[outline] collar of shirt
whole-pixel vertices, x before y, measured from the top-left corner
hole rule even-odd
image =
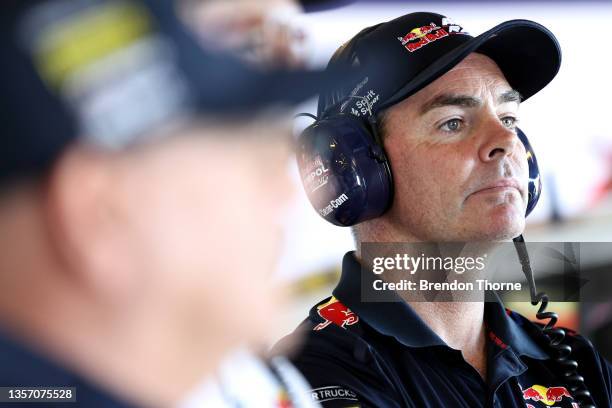
[[[423,322],[413,309],[396,294],[397,300],[390,302],[362,302],[360,297],[362,284],[371,285],[374,279],[373,274],[366,272],[362,273],[361,266],[354,252],[348,252],[344,257],[340,281],[334,290],[333,295],[370,326],[382,334],[393,337],[403,345],[415,348],[437,346],[446,346],[445,342]],[[487,301],[485,305],[485,321],[489,338],[499,349],[512,351],[519,356],[526,356],[540,360],[550,359],[549,355],[538,346],[521,325],[511,318],[496,293],[491,292],[494,301]],[[405,322],[412,322],[408,326]]]

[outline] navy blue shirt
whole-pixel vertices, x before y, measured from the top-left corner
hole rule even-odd
[[[560,376],[560,370],[548,354],[549,345],[539,326],[520,315],[505,309],[499,300],[485,303],[485,322],[487,337],[487,372],[485,381],[475,369],[463,359],[461,351],[450,348],[433,332],[405,302],[360,302],[362,268],[351,251],[344,258],[341,279],[332,296],[312,308],[309,316],[294,333],[280,342],[291,341],[294,336],[305,337],[303,350],[291,360],[302,372],[313,387],[312,397],[326,407],[519,407],[523,408],[554,407],[578,407]],[[564,341],[573,348],[571,357],[579,362],[578,372],[585,378],[586,384],[598,407],[612,407],[612,366],[582,337],[570,332]]]
[[[115,398],[83,378],[59,366],[53,362],[10,339],[0,332],[0,386],[5,387],[76,387],[76,402],[56,403],[23,403],[13,402],[0,405],[14,408],[21,407],[38,407],[71,408],[81,407],[94,408],[127,408],[132,406]]]

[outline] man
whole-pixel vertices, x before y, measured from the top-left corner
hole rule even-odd
[[[325,219],[337,225],[353,225],[358,251],[345,254],[340,281],[332,296],[316,305],[296,333],[307,337],[303,348],[293,361],[313,386],[312,397],[326,407],[543,407],[612,406],[612,368],[582,336],[568,336],[564,342],[572,347],[571,358],[578,361],[578,374],[584,377],[584,384],[576,377],[563,377],[574,368],[552,360],[558,356],[540,328],[514,312],[506,312],[500,302],[471,301],[463,302],[430,302],[393,291],[385,301],[366,299],[363,290],[375,279],[371,270],[362,272],[365,243],[507,242],[520,235],[525,227],[525,216],[536,204],[540,181],[532,173],[535,158],[527,141],[517,128],[519,103],[539,91],[558,73],[561,55],[555,37],[542,26],[525,20],[508,21],[475,38],[447,17],[432,13],[414,13],[364,29],[336,52],[329,67],[360,67],[362,78],[350,86],[334,88],[320,96],[318,121],[303,133],[297,155],[305,188],[314,206]],[[399,271],[390,278],[403,277]],[[585,384],[593,399],[586,395]]]
[[[279,217],[292,194],[286,171],[288,125],[283,120],[250,117],[256,108],[299,101],[313,93],[323,76],[315,72],[255,71],[230,58],[201,50],[174,16],[172,1],[10,1],[1,18],[4,62],[0,79],[1,94],[0,203],[0,388],[0,403],[39,402],[69,406],[148,406],[312,406],[299,403],[299,379],[283,359],[268,364],[250,354],[266,337],[283,294],[270,283],[280,245]],[[31,393],[31,387],[45,387],[45,393]],[[236,364],[246,378],[235,379]],[[251,388],[238,389],[246,381]]]

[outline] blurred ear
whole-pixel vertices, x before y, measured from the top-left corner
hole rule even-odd
[[[121,234],[122,216],[113,185],[117,168],[117,153],[99,151],[92,148],[77,145],[72,147],[59,159],[51,173],[48,185],[46,208],[47,222],[57,255],[68,273],[68,278],[91,295],[100,296],[103,302],[117,302],[128,296],[135,279],[128,248]]]

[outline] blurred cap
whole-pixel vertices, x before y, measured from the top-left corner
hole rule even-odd
[[[356,1],[357,0],[300,0],[299,3],[303,6],[304,11],[309,12],[313,12],[322,11],[347,5]]]
[[[359,76],[353,81],[347,81],[322,93],[319,99],[319,115],[347,112],[357,116],[365,116],[379,111],[403,100],[426,86],[454,67],[472,52],[482,53],[495,61],[511,86],[527,99],[547,85],[555,76],[560,68],[561,54],[559,45],[553,34],[540,24],[526,20],[515,20],[504,22],[476,37],[471,35],[461,26],[443,15],[426,12],[408,14],[387,22],[364,29],[335,52],[327,68],[336,71],[359,69]]]
[[[218,116],[250,113],[277,105],[293,105],[331,86],[336,79],[327,72],[303,70],[263,70],[248,66],[233,57],[202,48],[176,17],[174,1],[162,0],[62,0],[30,1],[6,0],[0,22],[3,63],[0,67],[0,128],[3,135],[0,151],[0,181],[12,176],[38,172],[46,168],[68,143],[81,136],[106,147],[119,148],[135,142],[167,124],[202,113]]]

